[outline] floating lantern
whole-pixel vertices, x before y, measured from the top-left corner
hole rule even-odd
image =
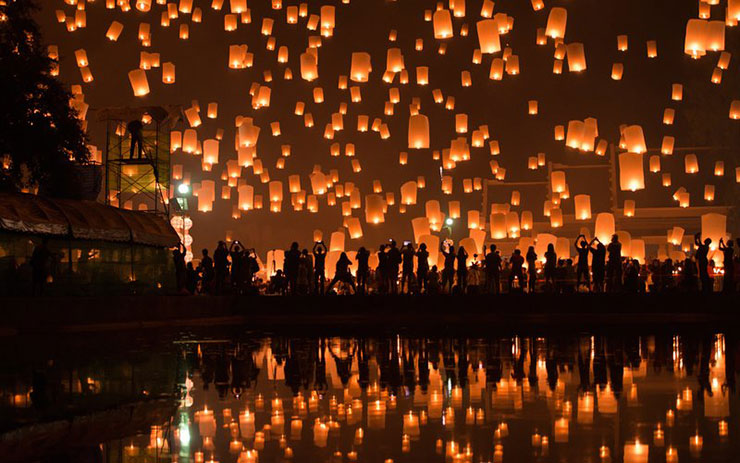
[[[568,66],[570,72],[580,72],[586,70],[587,67],[586,64],[585,52],[583,43],[574,42],[566,46],[567,52]]]
[[[563,38],[565,34],[567,21],[567,9],[559,7],[553,7],[550,11],[547,22],[546,31],[546,35],[554,39]]]
[[[435,39],[445,39],[453,36],[452,18],[449,10],[441,9],[434,12],[432,19]]]
[[[591,206],[590,195],[582,194],[574,196],[575,216],[576,220],[591,220]]]
[[[644,180],[643,161],[643,155],[639,153],[632,153],[628,152],[619,154],[620,180],[620,189],[623,191],[633,191],[640,190],[645,188]]]
[[[150,91],[145,71],[140,69],[136,69],[129,72],[128,74],[129,80],[133,90],[135,96],[143,96],[147,95]]]
[[[487,19],[476,22],[476,26],[479,42],[480,52],[484,54],[490,54],[500,52],[501,48],[498,28],[496,20]]]
[[[615,233],[615,219],[613,214],[609,213],[600,213],[596,215],[595,230],[594,235],[605,245],[609,243],[613,234]]]
[[[684,158],[685,168],[685,172],[688,174],[694,174],[699,172],[698,160],[695,154],[686,154]]]
[[[637,125],[626,126],[623,132],[624,140],[625,138],[626,149],[630,152],[638,154],[643,153],[647,150],[642,128],[641,126]]]
[[[418,149],[429,148],[430,139],[429,134],[429,120],[426,116],[419,114],[410,116],[408,126],[408,147],[411,149]]]

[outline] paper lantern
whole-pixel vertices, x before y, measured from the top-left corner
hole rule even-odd
[[[625,217],[633,217],[635,214],[635,201],[633,200],[625,200],[624,202],[623,209],[623,213]]]
[[[506,227],[506,215],[502,213],[492,213],[490,216],[490,228],[491,238],[496,239],[502,239],[506,238],[507,234]]]
[[[344,231],[336,231],[331,234],[330,237],[329,252],[338,252],[340,253],[345,251],[345,235]]]
[[[414,242],[419,243],[422,236],[430,235],[431,231],[429,221],[426,217],[420,217],[412,219],[412,227],[414,235]],[[434,250],[430,249],[430,254],[432,254]]]
[[[506,220],[506,230],[509,238],[515,238],[519,237],[520,229],[520,224],[518,212],[512,211],[505,214]]]
[[[683,208],[688,208],[690,205],[690,194],[687,192],[683,192],[678,194],[679,207]]]
[[[112,41],[117,41],[124,28],[123,24],[117,21],[113,21],[109,27],[106,33],[106,38]]]
[[[562,227],[563,223],[563,217],[562,210],[557,207],[551,209],[550,214],[550,227],[557,228]]]
[[[557,193],[561,193],[565,191],[566,185],[566,176],[564,171],[551,171],[551,188],[553,192]]]
[[[720,51],[725,49],[725,22],[720,20],[713,21],[709,21],[707,25],[705,46],[707,50],[716,51]]]
[[[715,251],[718,247],[720,238],[727,240],[727,232],[726,230],[727,216],[723,214],[713,213],[708,213],[701,216],[701,237],[702,241],[707,238],[711,238],[710,250]]]
[[[580,72],[586,70],[587,67],[586,64],[585,52],[583,43],[574,42],[566,46],[569,71],[572,72]]]
[[[661,153],[665,155],[672,155],[675,141],[674,137],[668,136],[664,136],[662,141],[661,148]]]
[[[612,67],[611,76],[612,80],[621,80],[623,75],[623,71],[624,67],[622,63],[614,63]]]
[[[730,119],[732,119],[736,120],[740,119],[740,100],[733,100],[731,103],[729,115]]]
[[[689,19],[686,26],[684,49],[685,53],[695,58],[703,56],[706,52],[706,44],[708,32],[708,22],[700,19]]]
[[[657,51],[657,42],[653,40],[651,40],[646,42],[646,46],[647,54],[648,58],[652,59],[657,57],[658,52]]]
[[[480,219],[480,212],[477,210],[469,210],[467,213],[467,225],[469,229],[477,229],[481,226]]]
[[[567,22],[567,9],[559,7],[554,7],[549,12],[546,28],[546,35],[554,39],[564,38]]]
[[[704,193],[704,197],[705,201],[711,202],[714,201],[715,193],[715,189],[714,185],[710,185],[708,184],[706,185],[705,186]]]
[[[591,206],[590,195],[581,194],[579,195],[574,195],[575,220],[591,220]]]
[[[632,153],[628,152],[619,154],[620,182],[620,189],[623,191],[633,191],[640,190],[645,188],[644,180],[643,159],[643,155],[639,153]]]
[[[387,50],[386,63],[386,70],[395,73],[399,72],[404,69],[404,58],[400,49],[398,48],[390,48]]]
[[[675,101],[680,101],[682,100],[683,92],[683,86],[680,84],[675,83],[677,84],[672,84],[671,100]]]
[[[567,134],[565,142],[568,147],[576,149],[580,149],[583,141],[585,137],[585,124],[581,121],[573,120],[569,121]]]
[[[527,231],[527,230],[531,230],[533,226],[533,215],[531,211],[522,211],[521,215],[520,226],[521,229]]]
[[[432,19],[435,39],[445,39],[453,36],[452,18],[449,10],[441,9],[434,12]]]
[[[385,204],[383,197],[378,194],[365,195],[365,217],[366,223],[375,224],[384,223],[384,215],[383,211]]]
[[[650,172],[655,173],[659,172],[661,169],[660,156],[658,155],[652,155],[649,159],[649,168]]]
[[[507,74],[512,75],[517,75],[520,73],[519,62],[519,57],[516,55],[511,55],[505,62],[505,70]]]
[[[684,158],[685,168],[685,172],[688,174],[694,174],[699,172],[699,167],[698,160],[695,154],[686,154]]]
[[[626,149],[630,152],[639,154],[643,153],[647,150],[642,128],[641,126],[637,125],[626,126],[623,132],[624,140],[625,138]]]
[[[133,90],[135,96],[145,96],[150,92],[148,82],[145,71],[140,69],[135,69],[128,73],[129,80]]]
[[[408,147],[411,149],[418,149],[429,148],[430,141],[429,130],[429,120],[427,116],[419,114],[410,116],[408,126]]]
[[[408,181],[401,186],[400,195],[401,193],[401,203],[405,205],[411,205],[416,204],[417,198],[417,183],[413,181]]]
[[[596,215],[595,230],[594,234],[600,241],[606,245],[610,242],[612,236],[615,232],[615,219],[613,213],[600,213]]]
[[[484,54],[492,54],[501,51],[500,38],[496,20],[488,19],[477,21],[476,26],[480,51]]]

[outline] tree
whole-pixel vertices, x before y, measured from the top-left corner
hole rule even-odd
[[[76,110],[69,105],[73,95],[51,73],[56,64],[49,56],[42,42],[38,26],[31,15],[37,9],[36,0],[0,0],[0,160],[0,191],[16,191],[38,187],[40,192],[51,196],[76,197],[78,193],[79,176],[77,166],[89,160],[89,151],[86,137]]]

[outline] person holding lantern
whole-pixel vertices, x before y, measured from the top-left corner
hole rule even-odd
[[[582,277],[587,288],[590,288],[589,267],[588,263],[589,251],[588,244],[584,235],[580,234],[576,240],[576,250],[578,255],[577,270],[577,278],[576,291],[580,286]]]
[[[705,293],[712,293],[712,280],[709,274],[709,262],[708,255],[710,250],[711,238],[707,238],[702,242],[700,239],[702,233],[698,233],[694,236],[695,240],[694,244],[697,248],[695,256],[699,273],[701,285],[701,291]]]

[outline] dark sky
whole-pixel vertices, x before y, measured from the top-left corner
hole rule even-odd
[[[205,119],[198,131],[200,140],[214,137],[217,128],[226,129],[218,165],[209,173],[200,172],[200,158],[176,152],[172,163],[185,164],[194,181],[206,178],[216,179],[218,197],[226,159],[234,159],[234,118],[238,115],[251,116],[262,129],[257,152],[273,179],[284,181],[283,212],[250,211],[235,221],[230,218],[237,191],[230,201],[216,199],[213,212],[193,214],[195,247],[211,246],[230,229],[235,237],[260,248],[284,247],[295,239],[307,244],[318,227],[327,235],[342,226],[341,207],[328,207],[322,198],[319,213],[292,212],[287,187],[287,175],[299,173],[305,190],[310,188],[308,175],[316,163],[326,172],[338,168],[341,182],[352,181],[367,195],[376,179],[399,200],[400,184],[424,174],[428,185],[404,216],[391,206],[382,226],[366,225],[362,208],[353,214],[361,219],[365,237],[350,244],[351,249],[361,244],[373,247],[391,235],[400,240],[412,238],[410,219],[424,215],[424,201],[438,198],[445,213],[449,199],[462,201],[463,219],[455,228],[455,238],[465,237],[465,210],[481,208],[481,193],[462,194],[462,180],[474,177],[491,178],[489,147],[471,148],[471,161],[459,163],[449,174],[454,177],[454,195],[440,193],[439,162],[432,160],[431,149],[448,148],[454,133],[455,113],[469,115],[468,141],[472,130],[485,123],[502,150],[496,159],[506,170],[509,181],[545,181],[546,169],[527,171],[527,158],[543,151],[550,162],[600,164],[607,159],[566,149],[553,139],[553,125],[597,117],[600,137],[617,144],[620,124],[641,124],[650,148],[658,148],[663,135],[676,136],[676,146],[734,147],[737,125],[727,117],[730,101],[739,96],[737,80],[738,56],[734,56],[720,86],[709,82],[720,53],[710,52],[702,60],[692,60],[682,52],[686,20],[697,16],[697,2],[660,0],[582,1],[545,1],[545,9],[534,12],[529,1],[497,0],[494,11],[515,17],[513,30],[500,38],[520,58],[521,74],[494,81],[487,79],[493,55],[484,55],[482,65],[472,64],[473,50],[479,46],[475,29],[482,1],[467,1],[465,18],[454,18],[455,37],[447,40],[447,54],[438,55],[439,40],[434,40],[432,22],[424,22],[424,9],[435,9],[436,2],[359,0],[323,2],[337,6],[334,36],[323,40],[319,53],[319,79],[311,83],[300,79],[299,57],[307,45],[306,18],[291,26],[285,22],[286,7],[297,3],[285,1],[281,10],[271,10],[269,1],[249,2],[252,20],[234,32],[223,31],[223,15],[229,11],[228,0],[221,11],[213,11],[210,0],[193,0],[203,13],[203,22],[195,25],[183,13],[166,28],[158,26],[163,5],[153,5],[150,12],[107,10],[102,0],[87,5],[87,27],[71,33],[55,20],[56,8],[73,15],[74,8],[61,1],[44,1],[38,17],[46,42],[60,46],[62,79],[72,85],[82,82],[73,56],[76,48],[86,49],[95,81],[82,86],[94,120],[96,109],[111,106],[180,104],[186,106],[197,99],[204,115],[208,102],[219,102],[218,120]],[[734,183],[735,154],[720,148],[698,152],[701,174],[685,176],[681,152],[662,159],[663,171],[673,174],[673,188],[660,187],[660,174],[649,174],[645,158],[646,191],[620,194],[620,204],[626,198],[636,199],[638,207],[671,205],[670,196],[681,185],[690,190],[693,205],[703,205],[704,183],[717,185],[716,205],[728,202],[725,187]],[[536,46],[536,28],[545,27],[549,9],[560,5],[569,11],[565,43],[584,42],[588,69],[582,73],[569,73],[566,61],[562,75],[553,75],[553,43]],[[126,73],[138,67],[140,50],[161,53],[161,62],[172,61],[177,67],[177,84],[162,85],[160,68],[147,72],[152,93],[140,99],[133,96]],[[370,82],[361,84],[362,103],[350,103],[349,91],[337,89],[338,76],[348,74],[352,51],[370,52],[373,66]],[[407,150],[408,107],[412,97],[421,98],[421,113],[430,117],[431,150]],[[604,177],[585,174],[569,176],[570,194],[591,193],[593,214],[609,208],[608,192]],[[409,85],[381,82],[388,47],[401,47],[409,75]],[[265,69],[273,73],[271,107],[253,111],[248,92],[253,82],[262,82]],[[254,55],[254,67],[243,70],[227,69],[228,45],[247,44]],[[376,132],[359,133],[355,130],[358,113],[380,118],[390,126],[391,138],[382,141]],[[342,101],[349,103],[343,130],[332,140],[323,139],[323,128]],[[329,145],[354,143],[363,171],[353,174],[349,157],[330,157]],[[263,17],[275,18],[276,51],[267,51],[260,30]],[[544,195],[523,189],[521,208],[541,215]],[[308,130],[293,112],[296,100],[304,100],[316,123]],[[382,115],[390,87],[399,87],[401,96],[393,116]],[[142,48],[136,37],[140,21],[152,24],[152,47]],[[456,99],[454,112],[434,103],[431,91],[438,88]],[[126,25],[118,42],[109,42],[104,35],[113,19]],[[429,66],[430,86],[416,86],[415,66]],[[284,171],[274,168],[282,144],[293,145]],[[266,197],[268,188],[246,168],[242,177]],[[95,145],[104,146],[104,131],[91,121],[90,136]],[[671,83],[684,83],[684,101],[670,101]],[[726,28],[726,47],[733,53],[737,47],[737,28]],[[674,126],[660,124],[665,107],[677,109]],[[287,45],[291,53],[287,65],[277,63],[277,47]],[[613,62],[625,63],[622,81],[609,78]],[[725,159],[725,178],[711,176],[715,159]],[[658,41],[658,59],[647,59],[646,40]],[[326,102],[316,105],[311,96],[314,87],[322,86]],[[618,34],[629,36],[629,51],[617,52]],[[539,100],[539,115],[527,116],[527,100]],[[178,40],[178,27],[190,23],[190,40]],[[473,85],[464,89],[460,84],[463,69],[471,72]],[[280,121],[282,136],[271,137],[269,123]],[[724,19],[724,5],[712,7],[712,19]],[[490,202],[507,202],[511,190],[504,190]],[[398,164],[399,151],[410,151],[406,167]],[[398,30],[398,40],[391,44],[387,37],[392,28]],[[416,38],[424,39],[423,52],[413,50]],[[293,80],[282,79],[285,66],[293,70]],[[310,2],[309,14],[319,14],[320,4]],[[471,30],[466,38],[458,34],[463,23]],[[572,211],[572,199],[563,203],[564,212]]]

